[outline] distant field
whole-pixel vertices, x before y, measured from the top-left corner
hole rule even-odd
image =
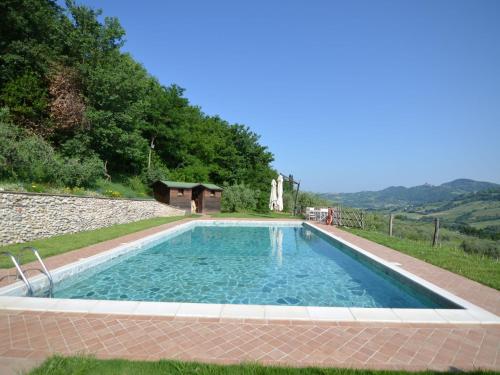
[[[492,226],[500,226],[500,219],[495,219],[497,220],[488,220],[475,222],[470,224],[472,227],[480,229]]]
[[[439,218],[442,226],[459,231],[464,234],[471,235],[485,239],[500,241],[500,197],[498,191],[492,191],[466,195],[462,199],[446,202],[442,202],[437,205],[435,203],[423,205],[396,213],[399,217],[403,217],[410,221],[426,222],[431,224],[434,218]]]
[[[430,214],[432,216],[439,217],[449,221],[456,221],[462,219],[471,225],[476,222],[483,221],[486,219],[492,219],[489,221],[495,221],[500,224],[500,201],[478,201],[474,202],[465,203],[449,209]]]

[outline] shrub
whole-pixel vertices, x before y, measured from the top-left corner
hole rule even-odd
[[[59,165],[58,172],[60,180],[65,186],[72,187],[91,187],[95,186],[97,179],[103,176],[104,168],[103,162],[96,156],[92,156],[84,159],[72,158],[68,158],[63,160],[59,160]]]
[[[94,186],[97,179],[103,175],[104,166],[101,160],[95,155],[79,158],[73,157],[63,158],[55,152],[52,146],[39,135],[29,135],[20,129],[10,124],[3,118],[0,122],[0,178],[5,179],[22,181],[29,184],[49,183],[55,186],[82,187],[89,187]],[[29,191],[38,191],[34,187],[26,186]]]
[[[388,229],[388,223],[386,219],[381,215],[372,213],[371,212],[367,212],[365,218],[365,228],[369,230],[372,230],[384,233],[387,233]]]
[[[18,76],[6,84],[2,89],[0,93],[0,100],[5,106],[9,108],[10,115],[16,120],[16,122],[36,133],[42,135],[46,135],[50,134],[52,130],[47,124],[45,112],[49,102],[48,98],[48,94],[42,79],[32,72],[29,72]]]
[[[221,207],[222,211],[227,212],[248,211],[257,209],[257,200],[259,196],[260,192],[259,191],[255,191],[243,184],[238,184],[232,185],[224,184],[224,191],[222,195]]]
[[[465,252],[484,255],[490,257],[498,259],[500,256],[500,243],[494,241],[469,238],[462,241],[461,247]]]
[[[307,192],[299,192],[297,200],[297,206],[301,208],[310,207],[325,207],[332,206],[334,203],[329,200],[325,199],[313,193]],[[293,201],[291,204],[293,209]],[[295,193],[292,197],[295,198]]]
[[[147,188],[140,177],[138,176],[134,176],[127,179],[127,185],[134,191],[138,193],[138,195],[142,195],[146,196],[147,194]]]
[[[3,118],[0,122],[0,178],[12,180],[20,180],[26,182],[46,182],[54,180],[57,160],[53,148],[41,137],[34,135],[27,135],[20,129],[7,122],[9,118]]]
[[[257,190],[259,191],[256,191],[257,200],[256,211],[260,213],[268,213],[270,212],[269,205],[269,193],[261,191]]]
[[[148,185],[148,186],[155,182],[159,180],[166,180],[169,174],[169,170],[154,152],[152,155],[151,165],[149,169],[145,169],[142,173],[141,177],[144,183]]]
[[[285,191],[283,195],[283,206],[284,206],[283,210],[286,212],[290,212],[293,210],[294,204],[295,195],[294,192],[289,191]],[[268,195],[267,193],[267,200],[269,200],[269,193]]]
[[[26,190],[30,192],[42,193],[46,191],[46,187],[40,184],[33,183],[31,184],[27,184]]]

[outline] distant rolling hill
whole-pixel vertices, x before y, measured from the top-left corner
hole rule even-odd
[[[414,215],[413,218],[418,218],[421,220],[437,217],[447,223],[452,223],[458,225],[468,225],[479,230],[487,230],[491,232],[493,230],[500,233],[500,188],[495,188],[472,193],[462,194],[453,200],[442,204],[433,204],[425,205],[412,209],[410,213]]]
[[[327,193],[319,194],[321,197],[349,206],[367,209],[382,210],[405,210],[412,209],[419,206],[436,204],[436,208],[465,194],[469,194],[494,189],[500,189],[500,184],[488,182],[477,181],[469,179],[458,179],[436,186],[428,184],[412,187],[394,186],[378,191],[365,191],[354,193]]]

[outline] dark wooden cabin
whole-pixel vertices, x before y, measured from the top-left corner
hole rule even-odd
[[[182,209],[191,212],[191,201],[194,201],[196,205],[196,213],[209,213],[220,212],[221,204],[222,188],[216,185],[207,183],[193,183],[170,181],[156,181],[152,186],[155,199],[159,201]]]

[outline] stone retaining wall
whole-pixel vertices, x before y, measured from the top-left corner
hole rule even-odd
[[[84,197],[64,195],[53,195],[32,193],[0,192],[0,245],[23,242],[35,239],[68,233],[72,233],[89,230],[156,217],[167,216],[181,216],[185,214],[183,210],[149,199],[116,199],[93,197]]]

